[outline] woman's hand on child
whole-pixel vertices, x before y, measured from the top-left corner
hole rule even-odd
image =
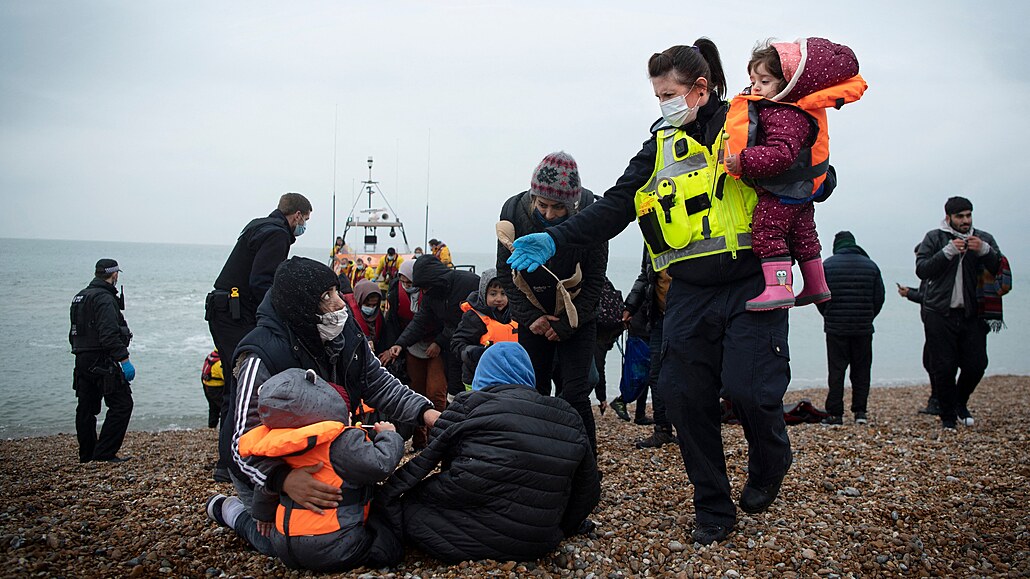
[[[322,508],[336,508],[342,498],[342,494],[339,488],[317,480],[312,475],[322,469],[324,463],[320,462],[310,466],[291,470],[284,481],[282,491],[288,495],[295,502],[307,509],[318,514],[323,514]]]
[[[396,432],[396,428],[392,423],[383,421],[379,421],[374,424],[374,429],[376,433],[387,432]]]

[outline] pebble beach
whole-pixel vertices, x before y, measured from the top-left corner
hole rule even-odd
[[[694,516],[690,486],[676,445],[637,451],[632,442],[650,433],[650,428],[619,420],[610,410],[598,418],[599,466],[604,473],[602,499],[594,514],[596,532],[567,540],[548,556],[533,562],[470,561],[449,566],[413,549],[398,568],[354,570],[347,577],[573,577],[596,578],[643,576],[686,577],[837,577],[904,576],[983,577],[1030,576],[1030,376],[985,377],[969,403],[977,424],[943,433],[936,418],[915,413],[927,398],[929,387],[874,388],[869,398],[870,424],[859,427],[848,414],[842,427],[807,424],[789,426],[795,461],[778,499],[767,512],[752,516],[739,511],[735,534],[720,544],[702,548],[688,539]],[[1,441],[0,577],[219,577],[307,576],[248,549],[234,533],[207,520],[203,502],[215,492],[231,493],[231,485],[211,482],[209,465],[215,458],[215,431],[203,430],[128,433],[121,455],[133,457],[123,464],[77,463],[75,434]],[[746,446],[740,426],[725,425],[722,431],[735,499],[746,478]],[[785,403],[807,398],[822,408],[826,390],[788,391]]]

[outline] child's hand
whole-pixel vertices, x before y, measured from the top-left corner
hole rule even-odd
[[[269,538],[273,523],[269,522],[261,521],[255,521],[258,530],[261,535],[267,538]]]
[[[740,157],[736,154],[731,154],[724,159],[726,168],[728,172],[734,175],[740,175],[742,171]]]
[[[382,421],[374,423],[374,430],[378,433],[389,431],[390,432],[396,432],[395,426],[389,422]]]

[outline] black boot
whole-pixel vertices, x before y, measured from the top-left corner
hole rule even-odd
[[[657,448],[667,444],[676,442],[676,438],[670,429],[661,428],[656,426],[653,433],[649,436],[639,440],[634,444],[636,448],[640,449],[649,448]]]
[[[919,410],[918,412],[922,414],[935,415],[940,415],[940,407],[938,399],[932,396],[928,400],[926,407]]]

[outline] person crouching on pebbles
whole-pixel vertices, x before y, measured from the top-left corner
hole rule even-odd
[[[296,469],[280,457],[244,456],[239,453],[241,437],[262,424],[259,412],[259,389],[273,376],[291,368],[313,369],[320,378],[335,386],[352,410],[364,404],[377,410],[382,416],[400,423],[432,427],[440,413],[427,398],[412,391],[384,369],[368,347],[368,343],[339,294],[337,277],[327,265],[306,258],[294,257],[277,267],[272,286],[257,310],[257,327],[242,340],[234,355],[236,380],[232,381],[230,418],[233,430],[230,476],[240,497],[217,501],[217,496],[208,501],[207,510],[209,518],[232,528],[259,551],[267,556],[275,554],[268,537],[273,522],[271,518],[253,511],[256,493],[288,496],[298,508],[322,514],[324,509],[336,509],[349,500],[339,486],[320,481],[311,476],[321,470],[318,465]],[[340,416],[338,420],[345,423],[347,416]]]

